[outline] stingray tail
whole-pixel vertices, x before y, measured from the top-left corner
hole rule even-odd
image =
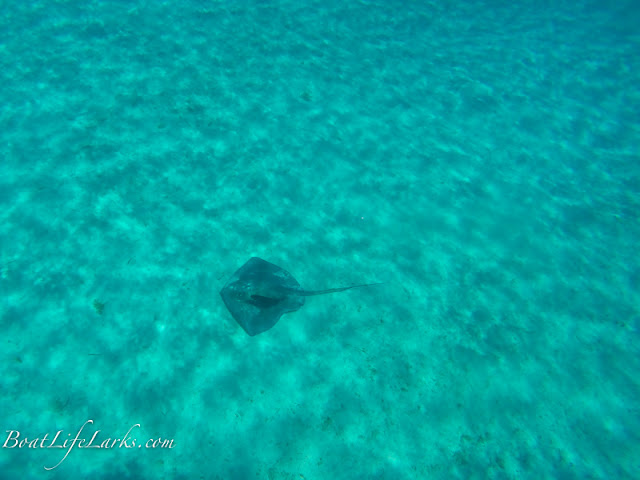
[[[332,293],[339,292],[347,290],[354,288],[365,287],[383,284],[385,282],[378,282],[380,283],[362,284],[356,285],[329,289],[316,291],[303,291],[298,293],[302,296],[311,296]]]

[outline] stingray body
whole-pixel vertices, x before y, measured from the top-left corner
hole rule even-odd
[[[305,297],[342,291],[357,287],[368,286],[376,284],[366,284],[315,291],[304,290],[293,276],[285,270],[271,263],[257,257],[253,257],[240,267],[219,293],[230,313],[247,334],[253,336],[266,331],[273,327],[284,313],[293,312],[302,307],[305,302]]]

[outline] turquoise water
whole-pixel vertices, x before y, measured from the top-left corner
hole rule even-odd
[[[640,264],[637,251],[640,235],[640,10],[631,2],[217,2],[213,1],[157,2],[6,2],[0,11],[0,343],[0,478],[95,479],[623,479],[640,477]],[[218,293],[235,270],[254,255],[286,268],[307,290],[385,281],[379,286],[308,298],[304,307],[259,336],[249,337],[231,317]],[[73,439],[88,420],[79,437],[106,448],[72,448],[53,448]],[[24,439],[40,439],[39,448],[14,445]],[[168,442],[148,447],[147,440],[160,438]]]

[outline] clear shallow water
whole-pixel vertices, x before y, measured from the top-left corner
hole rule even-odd
[[[59,444],[91,418],[81,437],[121,439],[132,425],[137,444],[160,437],[173,440],[173,448],[73,449],[58,468],[64,449],[0,448],[0,475],[7,478],[308,478],[634,478],[639,469],[638,298],[639,73],[640,13],[631,5],[565,3],[549,7],[492,2],[407,5],[392,3],[222,3],[39,2],[4,7],[0,21],[1,276],[0,427],[31,439],[62,430]],[[308,290],[383,280],[384,286],[313,298],[265,334],[249,338],[228,314],[217,292],[231,274],[253,254],[284,267]]]

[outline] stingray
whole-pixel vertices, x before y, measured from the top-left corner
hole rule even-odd
[[[278,321],[283,314],[296,311],[304,305],[305,297],[344,291],[352,288],[369,286],[378,284],[364,284],[314,291],[308,291],[303,289],[295,278],[290,273],[274,264],[257,257],[252,257],[241,267],[234,274],[220,292],[222,298],[227,308],[233,317],[246,333],[252,336],[262,333],[272,328]]]

